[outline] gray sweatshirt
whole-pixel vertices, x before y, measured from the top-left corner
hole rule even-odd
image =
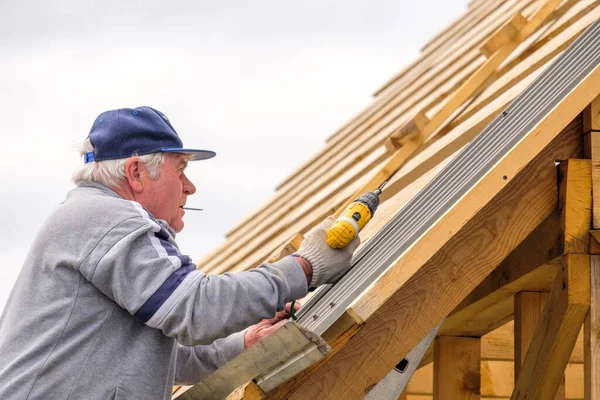
[[[164,221],[157,220],[138,203],[126,200],[104,186],[89,183],[73,189],[45,222],[31,248],[0,319],[0,399],[170,399],[173,383],[193,384],[243,350],[243,329],[265,318],[270,318],[288,302],[307,293],[306,279],[301,267],[292,257],[242,273],[209,276],[196,269],[189,257],[181,254],[174,240],[174,233]]]

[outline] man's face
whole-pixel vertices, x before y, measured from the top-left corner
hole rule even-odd
[[[186,176],[184,172],[187,165],[186,156],[182,154],[172,153],[165,153],[165,161],[160,170],[159,175],[156,179],[152,180],[146,170],[142,175],[142,181],[144,189],[138,200],[155,218],[165,220],[176,232],[180,232],[183,228],[184,224],[182,219],[185,212],[182,208],[186,202],[187,196],[195,193],[196,189],[192,183]]]

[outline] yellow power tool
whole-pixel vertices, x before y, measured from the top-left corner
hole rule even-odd
[[[371,219],[380,203],[379,195],[381,194],[383,188],[387,182],[386,181],[377,189],[373,192],[368,192],[362,195],[351,203],[338,218],[328,231],[327,240],[329,246],[333,248],[343,248],[351,242]]]

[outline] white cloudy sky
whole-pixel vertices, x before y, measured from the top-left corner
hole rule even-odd
[[[0,311],[4,305],[31,242],[46,216],[72,186],[69,176],[80,161],[75,147],[85,138],[97,114],[108,109],[149,105],[167,114],[187,146],[216,150],[218,158],[190,165],[189,174],[199,190],[187,205],[206,209],[202,212],[186,214],[186,229],[177,237],[182,250],[197,259],[224,239],[225,232],[238,220],[269,197],[276,185],[324,144],[323,140],[368,103],[373,92],[404,65],[414,59],[425,42],[464,11],[468,0],[395,0],[345,1],[337,0],[199,1],[0,0],[0,135],[4,149],[0,162],[0,220],[4,222],[0,240]]]

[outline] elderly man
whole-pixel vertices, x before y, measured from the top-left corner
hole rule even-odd
[[[53,212],[35,239],[0,320],[0,399],[169,399],[173,383],[195,383],[275,328],[274,323],[284,317],[286,303],[305,295],[308,288],[334,281],[348,269],[358,240],[341,251],[327,247],[325,233],[331,223],[330,218],[308,234],[297,254],[243,273],[208,276],[198,270],[189,257],[181,254],[175,240],[175,233],[183,229],[184,204],[197,190],[184,173],[188,161],[212,158],[215,152],[185,148],[165,114],[148,107],[106,111],[97,118],[84,145],[84,164],[73,176],[77,186]]]

